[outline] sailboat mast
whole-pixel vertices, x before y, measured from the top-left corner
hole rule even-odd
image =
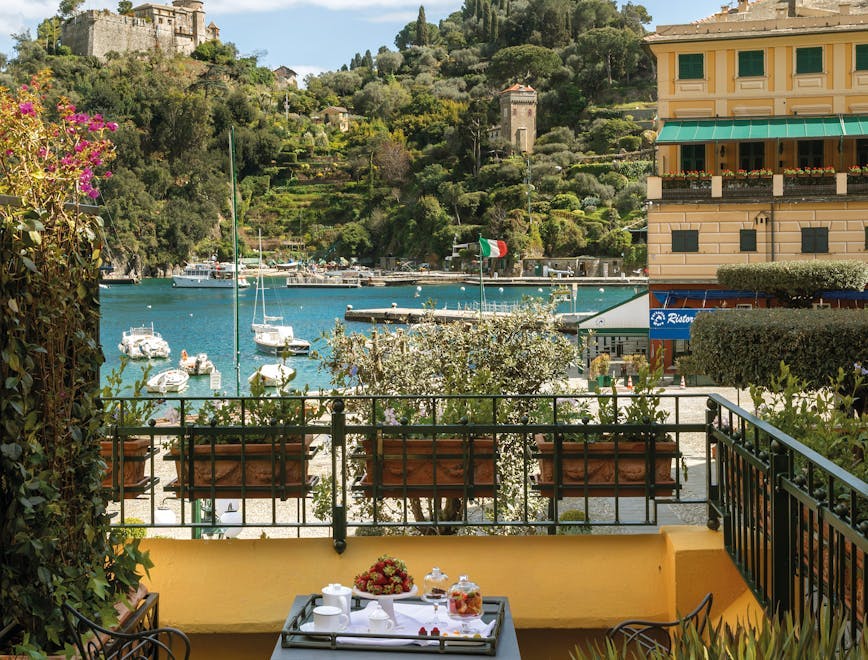
[[[233,227],[234,265],[234,362],[236,381],[236,396],[240,396],[240,385],[241,381],[240,372],[239,314],[239,292],[238,285],[239,271],[237,200],[235,162],[234,125],[229,132],[230,169],[232,184],[232,205]]]

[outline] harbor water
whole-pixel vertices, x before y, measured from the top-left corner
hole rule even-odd
[[[205,352],[221,373],[221,394],[232,395],[249,393],[247,379],[260,365],[281,359],[257,353],[252,330],[256,286],[238,291],[238,379],[235,367],[235,293],[233,289],[173,288],[171,279],[147,279],[136,285],[114,284],[100,290],[101,310],[101,341],[106,360],[101,371],[103,383],[110,372],[120,366],[121,356],[118,346],[123,332],[142,325],[151,326],[168,341],[172,351],[169,359],[152,361],[152,374],[178,365],[182,349],[191,355]],[[315,355],[329,352],[323,335],[330,332],[339,319],[342,323],[347,304],[356,309],[398,307],[421,308],[427,304],[440,309],[459,309],[479,302],[479,286],[459,283],[342,289],[286,288],[284,277],[264,278],[264,296],[268,315],[282,315],[284,323],[292,326],[296,336],[311,341],[312,356],[290,356],[285,361],[297,371],[293,386],[299,389],[323,390],[330,388],[329,374],[319,368],[320,360]],[[578,287],[576,300],[559,302],[558,312],[598,312],[640,293],[642,286],[607,286]],[[488,303],[515,303],[527,295],[548,299],[551,293],[550,287],[496,286],[486,285],[485,294]],[[193,376],[184,395],[202,397],[212,395],[209,376]],[[142,374],[141,369],[147,362],[130,362],[124,375],[125,395],[131,394],[129,387]],[[347,322],[348,331],[370,333],[372,325],[366,323]],[[256,322],[262,322],[261,307]]]

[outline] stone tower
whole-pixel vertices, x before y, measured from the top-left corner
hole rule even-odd
[[[537,93],[531,86],[516,84],[502,91],[500,95],[501,119],[501,135],[512,144],[516,151],[529,153],[533,152],[536,133],[536,123]]]
[[[202,0],[173,0],[172,5],[176,7],[187,9],[190,13],[190,19],[193,36],[193,43],[198,46],[199,44],[203,43],[209,39],[206,32],[204,4]]]

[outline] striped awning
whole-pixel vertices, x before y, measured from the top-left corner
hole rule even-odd
[[[759,140],[858,137],[868,136],[868,115],[839,115],[824,117],[772,117],[760,119],[718,119],[674,120],[666,121],[657,138],[657,144],[672,144]]]

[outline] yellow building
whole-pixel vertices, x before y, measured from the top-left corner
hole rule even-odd
[[[663,305],[666,298],[688,306],[710,306],[708,294],[686,295],[688,290],[714,291],[717,267],[723,264],[822,259],[868,259],[868,167],[868,117],[868,4],[865,0],[741,1],[736,7],[688,25],[661,26],[646,41],[657,60],[659,116],[657,175],[648,178],[648,250],[650,287]],[[763,300],[731,297],[731,304],[764,304]]]

